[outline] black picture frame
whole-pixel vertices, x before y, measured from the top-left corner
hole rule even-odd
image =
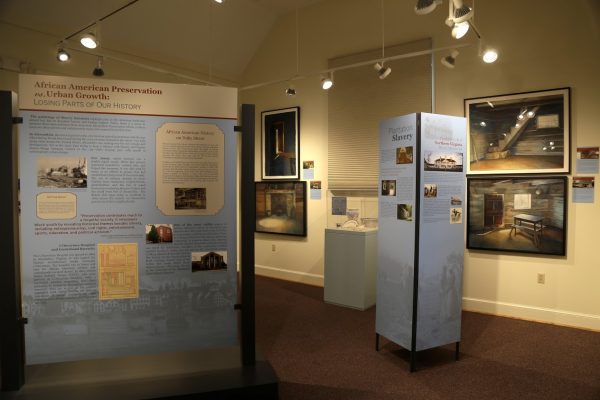
[[[261,124],[262,128],[261,141],[261,180],[287,180],[300,179],[300,170],[299,166],[300,154],[300,128],[299,124],[300,118],[300,107],[292,107],[283,109],[265,111],[261,112]]]
[[[562,88],[464,99],[464,110],[467,121],[467,175],[564,174],[570,173],[570,87]]]
[[[255,182],[256,204],[256,215],[255,232],[299,236],[303,237],[307,236],[307,186],[305,181],[279,181],[275,182]]]
[[[467,249],[515,252],[562,256],[566,256],[567,218],[567,176],[496,176],[494,177],[467,177]]]

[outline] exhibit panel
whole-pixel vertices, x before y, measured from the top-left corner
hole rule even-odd
[[[411,349],[413,316],[413,285],[415,269],[415,221],[414,214],[416,202],[415,196],[417,183],[415,154],[417,154],[417,113],[382,121],[380,125],[380,177],[378,249],[378,266],[376,302],[376,332],[407,349]]]
[[[465,176],[464,159],[466,148],[466,122],[464,118],[433,114],[421,113],[420,118],[421,157],[422,163],[420,167],[421,183],[419,189],[421,196],[419,239],[418,315],[416,343],[416,351],[460,341],[462,293],[462,280],[465,246],[464,242]]]
[[[466,139],[466,126],[464,118],[422,113],[384,120],[380,126],[380,181],[376,331],[377,339],[381,335],[411,351],[411,370],[415,370],[415,352],[460,341],[463,257],[464,249],[464,224],[463,220],[465,185],[464,159]]]
[[[233,308],[237,295],[236,268],[236,145],[237,95],[234,89],[167,84],[43,76],[20,75],[20,108],[23,121],[19,136],[19,164],[21,211],[21,250],[24,316],[30,319],[25,331],[27,364],[33,364],[196,349],[237,344],[237,317]]]

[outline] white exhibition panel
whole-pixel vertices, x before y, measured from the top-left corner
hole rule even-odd
[[[382,121],[380,125],[380,180],[378,246],[378,268],[377,289],[376,332],[407,349],[411,349],[413,305],[413,287],[415,263],[415,221],[414,214],[402,220],[398,219],[398,209],[402,203],[414,212],[416,187],[416,164],[415,159],[417,140],[417,113]],[[413,151],[413,163],[396,164],[396,154],[399,148],[409,149]],[[394,196],[381,196],[382,180],[396,181],[396,192]]]
[[[20,75],[20,115],[24,118],[19,133],[19,166],[21,213],[21,254],[24,316],[28,318],[25,335],[27,363],[33,364],[235,345],[237,341],[237,316],[233,309],[237,296],[236,269],[236,147],[237,93],[235,89],[154,83],[28,75]]]
[[[464,240],[465,178],[464,165],[466,126],[464,118],[422,113],[384,120],[380,126],[380,179],[376,332],[407,349],[418,351],[460,341],[460,329]],[[416,322],[416,330],[413,343],[413,326]]]

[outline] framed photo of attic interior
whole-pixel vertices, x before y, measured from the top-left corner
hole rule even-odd
[[[467,181],[467,248],[471,249],[533,253],[562,256],[566,255],[567,197],[567,176],[505,177],[469,177]]]
[[[467,174],[471,175],[559,173],[570,173],[570,87],[557,89],[466,99],[464,103],[468,131],[467,140],[468,147]]]

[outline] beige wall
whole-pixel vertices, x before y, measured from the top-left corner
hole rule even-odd
[[[461,49],[455,70],[448,70],[439,63],[440,54],[436,54],[436,113],[462,116],[464,98],[571,86],[572,147],[600,145],[600,2],[593,0],[527,0],[477,0],[476,5],[476,23],[488,43],[494,45],[500,52],[500,60],[492,65],[483,64],[478,57],[474,36],[470,33],[467,40],[472,46]],[[596,188],[596,202],[592,204],[572,204],[569,196],[567,257],[543,257],[485,252],[466,251],[464,283],[464,309],[474,310],[600,330],[600,257],[597,251],[600,233],[600,200]],[[381,46],[380,2],[373,0],[327,0],[299,12],[300,36],[300,73],[305,74],[325,69],[329,58],[370,50]],[[322,284],[324,252],[323,233],[326,223],[326,199],[308,201],[308,238],[290,239],[275,235],[256,235],[257,273],[314,284]],[[292,98],[283,95],[284,83],[241,92],[241,100],[257,106],[257,132],[260,132],[260,111],[291,106],[301,106],[301,159],[315,159],[317,177],[327,189],[327,93],[318,89],[318,76],[295,82],[298,95]],[[447,12],[447,1],[431,15],[417,16],[412,9],[415,2],[385,0],[386,44],[396,44],[432,36],[434,48],[456,44],[444,22]],[[282,18],[272,31],[247,69],[244,79],[246,85],[277,79],[287,79],[295,74],[295,17],[293,13]],[[537,284],[537,273],[546,274],[546,284]],[[260,154],[257,152],[256,179],[260,180]]]

